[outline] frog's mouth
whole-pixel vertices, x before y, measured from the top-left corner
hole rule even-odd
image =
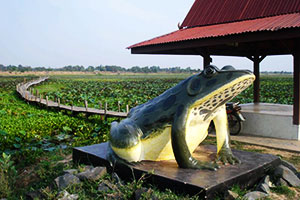
[[[203,119],[204,122],[208,119],[216,112],[217,108],[218,108],[235,97],[243,91],[252,84],[256,77],[252,74],[248,74],[234,80],[231,82],[221,87],[204,97],[195,102],[191,107],[192,109],[191,111],[195,116],[199,114]]]

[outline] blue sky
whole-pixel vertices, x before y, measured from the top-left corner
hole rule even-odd
[[[0,0],[0,64],[27,65],[35,67],[41,66],[48,67],[61,67],[68,65],[96,66],[101,65],[119,65],[124,67],[157,65],[163,67],[173,67],[178,66],[183,67],[202,68],[202,56],[177,56],[155,55],[132,55],[125,47],[176,30],[178,22],[182,21],[195,0],[153,0],[149,1],[133,0]],[[261,64],[261,70],[292,71],[292,56],[272,56],[265,59]],[[252,69],[252,62],[245,58],[225,57],[213,57],[213,63],[219,67],[230,64],[240,69]]]

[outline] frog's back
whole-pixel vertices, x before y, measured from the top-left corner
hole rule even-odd
[[[147,102],[136,107],[131,109],[127,117],[130,118],[138,124],[143,132],[143,138],[148,137],[153,131],[153,127],[159,128],[164,127],[171,124],[178,105],[178,99],[184,92],[183,88],[185,88],[186,84],[189,78],[182,81],[174,87],[169,89],[163,93],[159,96]]]

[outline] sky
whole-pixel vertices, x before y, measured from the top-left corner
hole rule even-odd
[[[7,65],[19,65],[37,67],[48,67],[55,68],[70,65],[96,66],[103,65],[116,65],[128,68],[134,66],[183,67],[190,67],[194,69],[203,68],[203,61],[201,56],[163,55],[131,55],[127,47],[133,44],[177,30],[177,24],[182,22],[195,0],[153,0],[149,1],[133,0],[0,0],[0,64]],[[292,56],[269,56],[261,62],[261,71],[293,71],[292,65],[293,61]],[[219,67],[230,64],[239,69],[254,69],[251,61],[245,58],[213,56],[213,64]]]

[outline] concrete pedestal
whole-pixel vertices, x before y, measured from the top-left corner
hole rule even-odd
[[[285,139],[300,140],[300,127],[297,125],[293,125],[293,106],[289,105],[273,104],[261,103],[255,104],[241,104],[242,109],[242,113],[247,120],[243,123],[243,127],[241,131],[241,134],[260,136]]]
[[[127,179],[134,175],[137,179],[144,173],[153,172],[150,179],[146,179],[161,188],[170,188],[177,191],[187,193],[194,195],[196,194],[203,198],[213,199],[216,194],[221,194],[231,187],[235,184],[239,184],[242,188],[254,185],[261,178],[265,175],[268,170],[278,165],[280,161],[278,157],[272,155],[241,151],[237,150],[233,150],[234,155],[240,159],[242,163],[235,165],[221,165],[221,168],[216,171],[185,169],[179,168],[175,160],[152,162],[154,161],[144,161],[130,168],[124,165],[119,165],[114,167],[114,171],[116,171],[121,178]],[[108,143],[103,143],[89,146],[74,148],[73,151],[73,161],[80,163],[106,166],[109,167],[109,163],[106,159],[106,151]],[[211,145],[200,145],[193,154],[196,158],[202,161],[213,161],[216,156],[216,147]]]

